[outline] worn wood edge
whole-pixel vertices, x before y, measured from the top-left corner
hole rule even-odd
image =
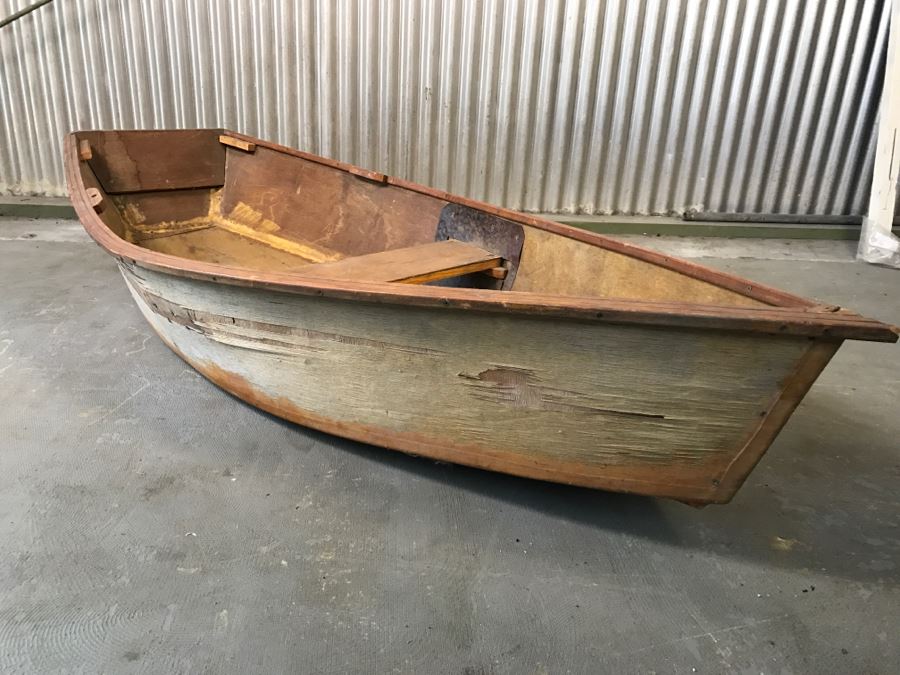
[[[490,269],[502,263],[502,258],[498,255],[465,242],[444,240],[362,255],[346,257],[338,261],[311,265],[298,270],[297,274],[311,280],[328,279],[366,280],[399,283],[423,283],[458,276]],[[417,270],[410,269],[411,261],[396,261],[398,255],[402,257],[415,252],[419,264],[423,259],[432,261],[433,251],[456,249],[454,256],[444,257],[426,266],[420,264]],[[365,271],[366,262],[371,265],[373,260],[379,269],[392,269],[390,274],[375,275]],[[461,247],[467,248],[468,256],[461,257]]]
[[[735,292],[775,306],[809,307],[815,305],[815,301],[737,276],[639,246],[550,220],[464,197],[388,175],[385,182],[391,185],[476,209],[523,224],[587,243],[631,257],[640,259]],[[376,173],[353,165],[229,131],[235,137],[255,142],[261,147],[311,161],[354,174]]]
[[[899,336],[885,324],[850,313],[819,312],[814,309],[782,307],[744,308],[686,303],[651,302],[577,297],[531,293],[370,282],[305,279],[301,273],[267,273],[186,259],[145,249],[122,239],[109,230],[91,207],[81,178],[77,148],[77,131],[66,136],[64,144],[65,166],[70,198],[85,229],[98,244],[121,261],[188,278],[302,294],[376,303],[386,302],[434,307],[438,306],[498,313],[516,312],[533,315],[615,323],[737,330],[775,334],[896,342]]]
[[[234,137],[228,134],[220,134],[218,139],[221,144],[249,153],[254,153],[256,149],[256,143],[243,139]]]
[[[362,178],[378,184],[387,184],[389,177],[385,174],[375,171],[348,164],[345,170],[350,173],[360,178]]]
[[[86,193],[89,202],[95,212],[100,213],[104,210],[103,196],[97,188],[87,188]]]
[[[728,502],[741,486],[768,449],[819,376],[841,345],[840,341],[815,341],[799,360],[749,439],[719,477],[715,502]]]
[[[89,161],[92,157],[92,149],[90,143],[87,139],[82,139],[79,143],[78,149],[79,151],[79,158],[83,161]]]
[[[342,422],[300,408],[289,402],[266,395],[255,388],[241,376],[223,369],[216,364],[197,361],[187,356],[163,334],[150,324],[157,336],[180,358],[215,385],[249,405],[296,424],[336,436],[406,454],[526,478],[610,491],[673,499],[701,504],[715,503],[716,491],[707,483],[673,483],[635,477],[607,476],[603,472],[620,473],[629,467],[611,466],[600,469],[579,463],[532,459],[510,452],[500,452],[487,448],[457,444],[418,434],[397,432],[366,424]],[[658,472],[659,467],[648,466],[630,470],[650,474]],[[696,471],[703,471],[703,467],[690,467]],[[665,469],[672,469],[675,465],[666,465]]]
[[[420,284],[464,275],[472,273],[486,271],[495,267],[502,259],[498,257],[495,257],[485,260],[452,267],[427,273],[413,275],[396,280],[398,283],[411,284]]]

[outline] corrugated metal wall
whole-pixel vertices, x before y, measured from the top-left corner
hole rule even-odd
[[[874,125],[881,84],[889,11],[884,0],[717,0],[421,1],[131,0],[60,0],[0,30],[0,192],[64,194],[59,138],[70,129],[223,126],[496,203],[530,211],[581,213],[680,213],[689,208],[707,211],[859,215],[865,206],[874,149]],[[32,0],[0,0],[4,16]]]

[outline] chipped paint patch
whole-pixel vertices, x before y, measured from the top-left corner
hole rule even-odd
[[[476,397],[486,401],[497,402],[517,408],[563,412],[573,412],[643,417],[655,419],[667,419],[663,414],[614,409],[600,405],[597,401],[584,393],[545,386],[533,370],[512,366],[496,365],[473,376],[462,373],[458,374],[466,384],[474,388]]]
[[[444,352],[428,348],[394,343],[353,336],[220,315],[184,307],[152,293],[137,282],[130,284],[153,311],[168,320],[201,333],[217,342],[247,349],[286,355],[297,355],[323,351],[323,347],[319,346],[315,342],[333,342],[383,350],[430,356],[442,356]]]

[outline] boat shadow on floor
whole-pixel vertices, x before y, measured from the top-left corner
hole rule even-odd
[[[609,536],[634,537],[680,549],[689,557],[708,558],[720,557],[794,570],[821,570],[860,583],[877,582],[900,586],[900,571],[885,566],[900,545],[900,539],[883,518],[872,519],[873,502],[843,497],[842,490],[835,490],[835,476],[846,470],[841,457],[822,452],[822,432],[814,421],[823,417],[839,419],[848,413],[835,395],[821,390],[809,403],[817,408],[813,416],[801,417],[788,429],[773,458],[767,460],[731,505],[713,505],[699,510],[670,500],[564,485],[480,470],[390,451],[305,428],[259,410],[254,411],[286,429],[291,429],[336,452],[348,453],[365,462],[474,495],[535,513],[535,517],[563,521],[596,530],[597,536],[582,544],[589,549],[602,549],[610,545]],[[565,550],[566,546],[555,547],[555,528],[546,528],[538,534],[546,551]],[[809,472],[809,455],[819,457],[815,472]],[[887,511],[891,505],[885,502],[880,506]]]

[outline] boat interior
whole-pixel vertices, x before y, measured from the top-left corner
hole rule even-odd
[[[331,279],[424,284],[585,297],[749,307],[793,304],[790,300],[768,298],[736,283],[733,277],[667,264],[668,258],[639,255],[602,237],[572,235],[576,230],[548,228],[530,218],[456,199],[439,192],[392,180],[382,174],[270,145],[221,130],[184,130],[180,131],[114,131],[78,132],[75,137],[82,183],[95,212],[114,235],[147,250],[187,259],[261,272],[296,273],[298,282]]]

